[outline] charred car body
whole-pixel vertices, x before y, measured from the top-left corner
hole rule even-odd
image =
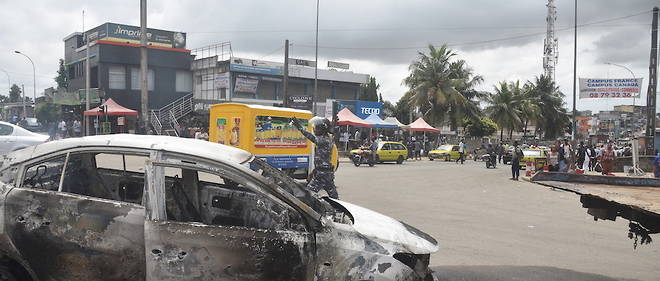
[[[305,187],[245,151],[204,141],[160,136],[112,135],[69,139],[42,144],[5,155],[0,171],[0,214],[2,218],[0,225],[0,277],[4,280],[428,280],[432,278],[428,268],[430,254],[438,249],[437,242],[430,236],[406,224],[361,207],[308,192]]]

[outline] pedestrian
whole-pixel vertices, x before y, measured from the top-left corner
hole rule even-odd
[[[48,127],[49,141],[52,141],[57,139],[57,130],[58,132],[57,124],[56,122],[50,121],[47,125]]]
[[[498,144],[497,151],[498,159],[498,163],[502,164],[502,159],[505,151],[504,144],[505,143],[501,142]]]
[[[319,118],[315,117],[310,120],[310,123],[314,126],[313,135],[304,129],[297,118],[293,118],[291,122],[304,136],[315,144],[314,163],[314,169],[311,175],[311,179],[307,186],[311,191],[318,192],[322,189],[326,191],[329,197],[336,199],[338,199],[338,195],[334,181],[334,168],[331,162],[331,156],[333,145],[333,139],[329,134],[332,128],[329,120],[325,118]]]
[[[80,137],[82,136],[81,131],[81,122],[77,119],[75,119],[73,123],[73,129],[75,137]]]
[[[585,167],[584,166],[585,160],[587,159],[586,154],[586,146],[585,146],[583,141],[580,141],[577,151],[577,161],[576,165],[577,167],[578,173],[583,172]]]
[[[414,144],[415,150],[415,154],[414,156],[416,160],[421,160],[421,155],[422,145],[421,141],[417,140],[415,140]]]
[[[466,145],[464,142],[464,140],[462,139],[459,144],[459,157],[456,161],[457,165],[460,160],[461,165],[462,164],[464,164],[465,159]]]
[[[588,169],[589,171],[593,171],[593,170],[595,167],[597,161],[596,156],[596,152],[593,145],[590,144],[587,149]]]
[[[548,167],[549,171],[559,171],[559,165],[558,167],[559,160],[559,156],[557,151],[558,146],[557,145],[553,145],[552,147],[551,145],[551,150],[548,157]]]
[[[614,175],[610,172],[612,172],[613,164],[616,158],[614,150],[611,143],[608,143],[606,148],[601,157],[600,161],[602,168],[602,174],[605,175]]]
[[[66,122],[63,120],[62,119],[59,123],[58,128],[60,136],[61,139],[66,138],[67,126]]]
[[[655,150],[656,154],[656,156],[653,163],[654,165],[654,174],[655,178],[660,178],[660,152],[657,150]]]
[[[412,159],[414,156],[414,144],[412,140],[413,139],[408,139],[407,143],[406,143],[408,155],[407,159]]]
[[[518,146],[518,141],[514,141],[513,146],[511,163],[512,165],[512,180],[518,180],[520,171],[520,160],[521,160],[523,156],[523,152],[522,151]]]
[[[569,168],[569,163],[571,156],[571,146],[566,138],[565,140],[564,138],[564,143],[560,145],[558,150],[559,156],[559,171],[562,172],[567,172]]]

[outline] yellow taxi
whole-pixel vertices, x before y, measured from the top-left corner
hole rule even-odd
[[[544,165],[547,163],[548,155],[547,151],[543,149],[531,149],[522,149],[523,156],[519,163],[521,168],[525,168],[528,161],[533,162],[536,166],[536,170],[543,169]]]
[[[460,155],[459,150],[459,145],[457,145],[446,144],[438,147],[437,149],[429,151],[428,155],[429,159],[429,160],[433,161],[435,159],[444,159],[445,161],[456,160],[458,159]]]
[[[376,153],[376,162],[380,163],[383,162],[393,161],[400,165],[407,158],[408,152],[407,147],[400,142],[384,141],[378,141],[378,147]],[[352,155],[359,153],[359,149],[355,149],[350,151],[351,156]]]

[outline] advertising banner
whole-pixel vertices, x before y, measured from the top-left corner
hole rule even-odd
[[[107,23],[90,31],[89,34],[90,40],[98,40],[96,39],[111,41],[136,44],[140,44],[140,27],[113,23]],[[186,33],[180,32],[176,32],[154,29],[147,29],[147,40],[149,45],[171,48],[185,48],[186,42]]]
[[[229,72],[225,72],[225,73],[216,74],[215,76],[214,83],[214,87],[218,89],[226,88],[224,89],[226,89],[230,87],[229,84]]]
[[[330,68],[332,68],[347,69],[345,70],[349,69],[349,64],[347,63],[336,62],[332,61],[328,61],[328,65],[326,65]]]
[[[265,61],[249,59],[237,58],[232,58],[230,64],[230,70],[232,71],[252,73],[263,74],[278,75],[282,75],[283,71],[283,67],[274,63]]]
[[[312,97],[310,96],[305,96],[298,95],[294,96],[288,96],[287,107],[291,108],[307,110],[311,110],[312,108]]]
[[[307,66],[311,67],[315,67],[316,66],[316,62],[315,61],[305,60],[304,59],[288,58],[289,64],[296,65]]]
[[[592,130],[593,126],[592,125],[592,117],[582,117],[578,116],[576,117],[577,123],[577,129],[581,131],[588,131]]]
[[[579,78],[579,99],[600,99],[623,98],[638,98],[640,93],[643,78],[629,79],[609,79]]]
[[[254,146],[257,148],[305,148],[307,145],[307,139],[292,125],[290,125],[290,119],[285,117],[265,116],[257,116],[255,120],[255,131]],[[306,128],[307,125],[307,120],[301,120],[301,125]]]
[[[355,104],[355,110],[354,114],[363,119],[367,118],[369,115],[374,114],[378,115],[380,117],[382,114],[382,103],[378,102],[377,102],[356,101]]]
[[[257,92],[258,84],[259,80],[256,79],[244,78],[237,77],[235,83],[234,91],[237,92],[251,93],[255,94]]]

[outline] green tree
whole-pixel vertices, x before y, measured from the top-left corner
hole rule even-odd
[[[394,113],[391,115],[395,117],[404,124],[408,124],[412,122],[414,120],[410,120],[411,111],[412,111],[410,104],[410,102],[411,92],[407,92],[405,95],[400,98],[394,106]]]
[[[564,130],[570,122],[569,116],[565,107],[564,98],[565,96],[559,89],[551,78],[542,75],[534,78],[534,81],[527,81],[530,89],[530,97],[537,106],[538,110],[537,123],[537,129],[544,139],[555,139],[564,135]]]
[[[498,129],[497,124],[490,119],[485,117],[473,119],[468,119],[464,120],[465,129],[468,135],[476,137],[480,137],[489,136],[495,133]]]
[[[378,88],[379,90],[380,86],[376,81],[375,77],[370,77],[368,83],[361,86],[360,93],[358,99],[362,101],[378,101],[379,99]]]
[[[9,94],[9,102],[17,102],[21,101],[21,94],[22,92],[20,87],[15,84],[13,84],[10,89]]]
[[[47,124],[51,122],[56,122],[61,114],[60,106],[52,103],[41,103],[36,105],[35,112],[36,118],[43,124]]]
[[[474,90],[474,86],[484,80],[472,71],[463,60],[452,60],[457,55],[445,45],[437,48],[429,44],[429,53],[418,52],[418,58],[409,67],[410,75],[404,79],[403,83],[409,87],[411,93],[410,104],[416,107],[430,123],[436,124],[448,121],[453,128],[458,127],[464,118],[478,118],[481,114],[477,104],[480,93]]]
[[[520,91],[520,87],[519,82],[515,82],[509,83],[505,81],[498,83],[500,84],[494,87],[495,93],[487,97],[485,101],[489,104],[485,111],[485,112],[498,126],[500,130],[500,140],[503,140],[503,132],[505,128],[511,132],[521,124],[519,108],[519,102],[516,96],[516,92]]]
[[[58,89],[63,88],[65,89],[68,88],[68,84],[69,80],[68,76],[68,72],[64,63],[64,59],[59,59],[59,67],[57,71],[57,76],[53,79],[56,81]]]

